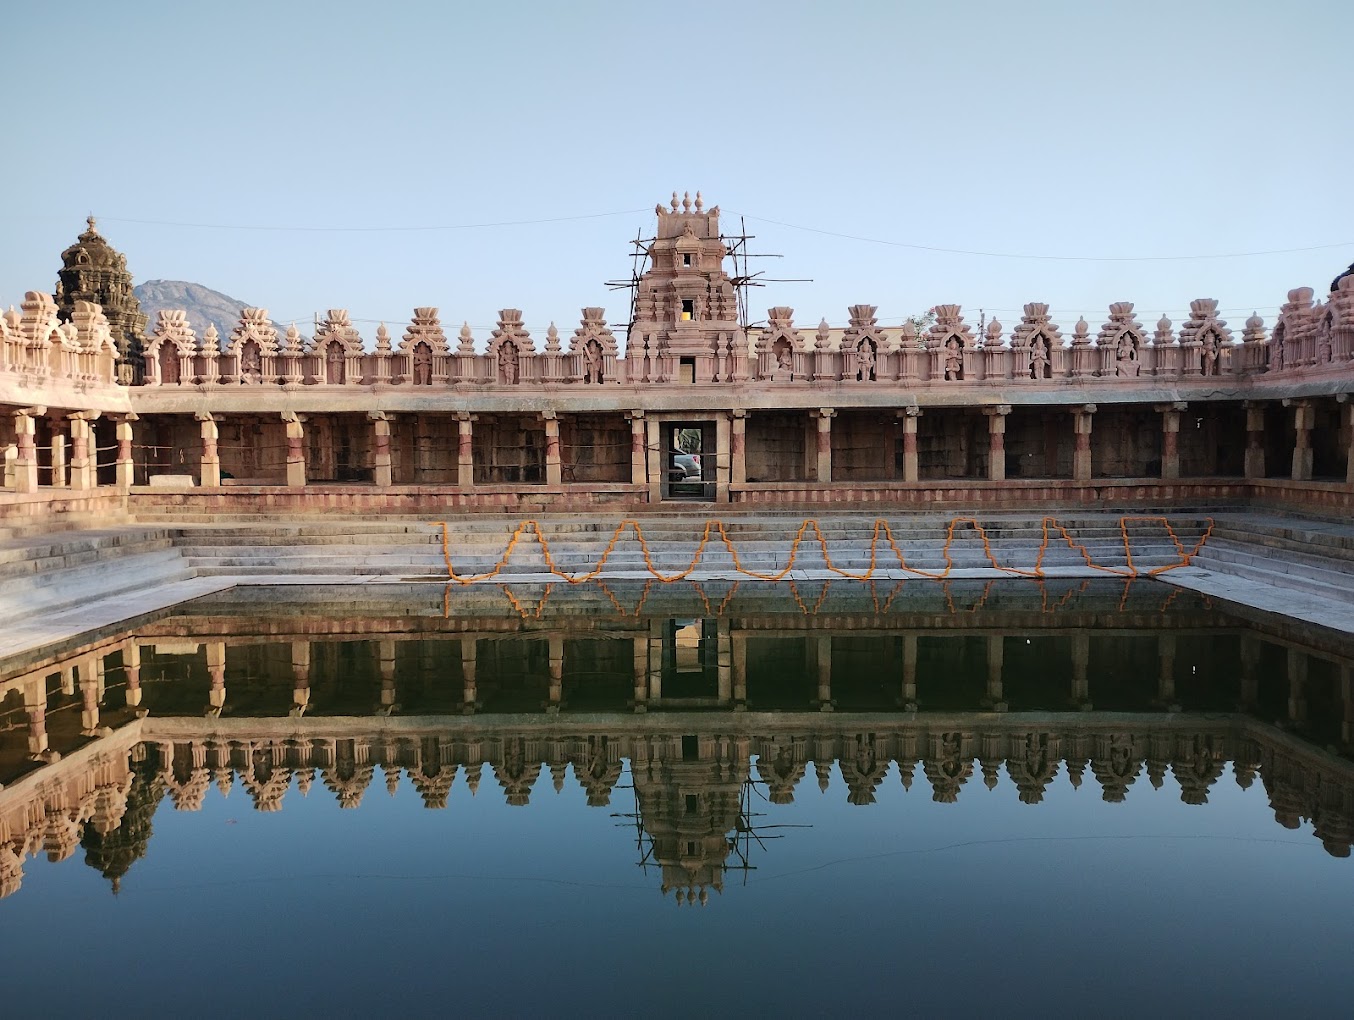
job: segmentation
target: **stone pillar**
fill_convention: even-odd
[[[286,466],[286,484],[290,487],[304,487],[306,483],[306,468],[304,444],[304,427],[302,419],[293,412],[284,412],[282,416],[285,425],[287,445]]]
[[[143,695],[142,691],[140,674],[141,666],[141,647],[134,637],[127,641],[122,649],[122,657],[126,686],[125,701],[129,708],[138,708],[141,704]]]
[[[903,427],[903,482],[917,482],[919,477],[918,458],[918,439],[917,435],[918,419],[922,411],[917,405],[906,408],[899,416]]]
[[[135,414],[128,414],[116,423],[117,455],[115,470],[116,474],[116,487],[123,492],[128,491],[134,483],[133,427],[132,422],[138,419]]]
[[[1240,639],[1240,704],[1243,709],[1253,708],[1258,701],[1258,677],[1261,651],[1259,639],[1252,634],[1243,634]]]
[[[68,485],[67,464],[67,438],[63,433],[54,431],[50,443],[50,456],[51,466],[49,482],[50,486],[56,488],[64,488]]]
[[[646,448],[646,431],[643,410],[632,410],[628,413],[631,431],[631,484],[637,486],[644,486],[648,483]]]
[[[293,717],[302,717],[309,706],[310,687],[311,647],[309,641],[292,641],[291,646],[293,680],[293,706],[289,714]]]
[[[549,684],[546,711],[552,714],[559,712],[562,700],[562,682],[564,663],[564,640],[563,635],[549,635],[548,642]]]
[[[817,635],[806,638],[810,660],[810,666],[816,673],[819,710],[823,712],[833,711],[835,706],[831,696],[832,661],[832,638],[827,635]]]
[[[99,413],[81,413],[69,416],[71,433],[70,485],[72,489],[86,491],[94,488],[97,480],[96,465],[97,453],[90,448],[92,435],[91,422],[99,417]]]
[[[225,703],[226,696],[225,683],[225,670],[226,646],[223,641],[206,642],[206,661],[209,677],[209,707],[217,715]]]
[[[738,486],[746,483],[746,429],[748,412],[744,409],[736,408],[731,412],[730,454],[731,458],[730,479],[731,485]]]
[[[715,471],[715,501],[721,503],[730,502],[730,484],[732,464],[731,415],[721,414],[716,418],[715,427],[716,450]]]
[[[986,655],[988,676],[987,683],[987,697],[991,703],[992,712],[1006,712],[1007,704],[1004,699],[1003,677],[1004,657],[1004,636],[988,636],[986,644]]]
[[[1179,433],[1180,429],[1181,412],[1187,409],[1187,402],[1180,401],[1169,404],[1156,405],[1156,409],[1162,414],[1162,436],[1161,477],[1167,480],[1174,480],[1180,477]]]
[[[729,620],[721,619],[716,622],[717,631],[716,638],[716,654],[718,689],[718,698],[725,706],[733,701],[733,654]]]
[[[1245,478],[1250,479],[1263,479],[1266,475],[1264,438],[1265,420],[1265,404],[1258,402],[1245,402],[1246,416],[1247,444],[1245,455]]]
[[[1294,415],[1295,445],[1292,457],[1291,479],[1297,481],[1311,481],[1313,468],[1313,454],[1311,444],[1311,433],[1314,423],[1314,410],[1310,401],[1285,399],[1283,405],[1292,407]]]
[[[988,418],[989,428],[989,462],[988,479],[994,481],[1003,481],[1005,477],[1005,445],[1004,441],[1006,417],[1011,411],[1011,405],[1004,404],[983,409]]]
[[[464,714],[473,714],[477,706],[477,661],[476,638],[463,636],[460,640],[462,670],[463,676],[463,704],[462,709]]]
[[[458,465],[457,484],[460,489],[470,489],[474,486],[473,439],[473,423],[478,419],[467,412],[458,412]]]
[[[660,438],[660,423],[653,418],[646,421],[647,449],[653,453],[648,459],[647,481],[648,485],[648,501],[655,504],[661,501],[666,470],[663,460]]]
[[[46,408],[32,408],[15,412],[16,456],[14,463],[14,487],[17,492],[35,492],[38,487],[38,480],[35,435],[35,415],[45,413]]]
[[[819,408],[816,413],[816,471],[815,480],[821,484],[830,483],[832,479],[831,421],[836,413],[832,408]]]
[[[211,414],[200,411],[196,416],[201,424],[202,453],[199,484],[203,487],[215,488],[221,486],[221,472],[218,445],[219,432],[217,422]]]
[[[1092,477],[1091,439],[1092,417],[1096,409],[1095,404],[1086,404],[1073,409],[1075,441],[1073,457],[1073,479],[1079,481],[1089,481]]]
[[[1354,667],[1342,666],[1340,670],[1340,695],[1342,707],[1341,739],[1343,744],[1347,747],[1354,743]]]
[[[539,413],[545,427],[545,453],[546,485],[558,487],[562,484],[562,469],[560,443],[559,421],[555,411],[547,410]]]
[[[663,653],[663,621],[655,619],[650,621],[650,633],[648,641],[648,687],[650,699],[656,701],[662,699]]]
[[[1346,455],[1347,459],[1346,480],[1348,485],[1354,485],[1354,401],[1349,400],[1349,394],[1341,394],[1336,396],[1341,405],[1341,412],[1345,422],[1346,436]]]
[[[379,488],[390,488],[393,483],[393,474],[391,448],[391,420],[389,415],[380,411],[371,411],[368,415],[373,425],[373,482]]]

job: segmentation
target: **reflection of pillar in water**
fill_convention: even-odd
[[[81,698],[81,718],[82,736],[97,736],[100,719],[99,696],[99,685],[93,659],[84,659],[78,667],[79,677],[79,687]]]
[[[832,640],[830,636],[819,635],[808,638],[811,666],[815,671],[817,681],[818,701],[820,711],[828,712],[834,709],[831,687],[832,677]]]
[[[1308,670],[1308,657],[1297,649],[1289,648],[1287,656],[1287,668],[1289,683],[1289,693],[1288,710],[1290,721],[1303,722],[1307,717],[1307,708],[1305,694]]]
[[[225,669],[226,647],[224,642],[206,642],[206,663],[210,681],[209,696],[209,703],[211,707],[218,710],[224,706],[226,697],[225,684]]]
[[[141,676],[141,647],[135,638],[131,638],[124,645],[122,650],[126,687],[126,703],[128,707],[135,708],[140,706],[142,699]]]
[[[904,707],[909,711],[916,711],[917,691],[917,674],[918,638],[916,634],[907,634],[902,637],[903,649],[903,667],[902,700]]]
[[[463,681],[463,710],[467,715],[475,711],[477,704],[476,638],[463,636],[460,640]]]
[[[1158,698],[1161,703],[1174,707],[1176,702],[1175,675],[1176,637],[1172,634],[1158,636],[1159,675],[1158,680]]]
[[[301,716],[309,706],[311,653],[310,643],[306,641],[293,641],[291,645],[292,669],[294,680],[293,707],[290,714],[294,716]]]
[[[559,711],[562,698],[562,681],[564,662],[564,640],[562,635],[551,635],[548,640],[549,656],[549,687],[547,712],[555,713]]]
[[[1240,641],[1240,662],[1241,678],[1240,701],[1243,708],[1253,707],[1258,700],[1258,672],[1260,653],[1260,642],[1253,634],[1242,634]]]
[[[1347,745],[1354,743],[1354,668],[1346,665],[1340,667],[1340,694],[1342,706],[1341,740]]]
[[[663,631],[666,621],[656,619],[650,621],[648,668],[649,698],[656,701],[662,699],[663,643]]]
[[[721,619],[717,621],[717,650],[718,696],[721,704],[727,704],[731,701],[733,681],[732,648],[729,621]]]
[[[380,701],[382,708],[389,709],[394,706],[396,697],[395,669],[396,655],[396,646],[394,641],[388,640],[378,641],[378,664],[381,681],[381,690]]]
[[[747,651],[746,638],[740,633],[731,635],[731,661],[733,706],[735,711],[745,710],[747,705]]]
[[[24,706],[28,721],[28,746],[29,754],[35,757],[43,756],[50,748],[45,719],[47,699],[45,678],[37,678],[24,686]]]
[[[75,669],[73,665],[69,665],[62,668],[61,673],[61,694],[68,697],[74,695],[76,690],[76,682]]]
[[[991,703],[992,710],[998,712],[1006,711],[1007,707],[1004,697],[1003,682],[1002,678],[1004,661],[1004,638],[1000,636],[989,636],[987,640],[987,667],[988,671],[987,688],[987,696]]]
[[[1092,705],[1089,695],[1088,666],[1089,662],[1089,634],[1080,631],[1072,637],[1072,700],[1083,710],[1092,710]]]
[[[647,637],[634,637],[632,641],[632,658],[634,691],[633,706],[636,712],[646,712],[649,693],[648,671],[649,667],[649,642]]]

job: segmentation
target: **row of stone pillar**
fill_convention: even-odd
[[[65,416],[70,434],[59,432],[53,435],[50,446],[50,486],[81,491],[97,488],[97,450],[94,443],[92,423],[102,415],[98,412],[74,412]],[[19,492],[36,492],[40,486],[38,449],[36,441],[37,419],[47,415],[47,408],[35,407],[13,412],[15,442],[4,451],[4,483],[6,488]],[[115,485],[125,492],[133,483],[132,422],[136,417],[128,414],[116,422],[116,440]]]

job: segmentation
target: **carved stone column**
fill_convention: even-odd
[[[1007,704],[1004,698],[1003,676],[1004,658],[1004,637],[997,635],[987,637],[986,648],[987,672],[987,696],[992,711],[1004,713],[1007,709]]]
[[[141,647],[137,640],[133,637],[126,642],[121,650],[124,670],[125,686],[125,698],[127,706],[131,708],[136,708],[140,706],[142,699],[142,692],[140,675],[141,665]]]
[[[717,622],[716,648],[718,695],[721,704],[728,705],[733,701],[733,652],[729,620],[720,618]]]
[[[547,712],[552,714],[559,713],[562,700],[562,681],[564,665],[564,639],[562,635],[556,634],[548,637],[549,678]]]
[[[393,485],[393,474],[391,448],[391,419],[387,413],[380,411],[372,411],[367,414],[373,425],[373,482],[379,488],[386,489]]]
[[[47,701],[45,678],[39,678],[26,684],[23,691],[25,712],[27,717],[28,733],[28,754],[35,759],[45,758],[51,754],[45,718]]]
[[[1287,654],[1287,669],[1289,685],[1288,712],[1289,719],[1294,722],[1304,722],[1307,718],[1306,688],[1308,677],[1308,658],[1306,654],[1294,648],[1289,648]]]
[[[304,487],[306,483],[306,467],[304,443],[304,429],[303,420],[294,412],[283,412],[282,416],[285,426],[287,444],[286,467],[286,484],[290,487]]]
[[[551,410],[539,412],[545,427],[545,455],[546,485],[557,487],[562,484],[562,471],[559,423],[557,413]]]
[[[477,707],[477,656],[476,639],[472,637],[461,637],[460,642],[463,682],[463,697],[462,710],[464,714],[469,715],[474,713]]]
[[[913,712],[917,711],[917,675],[918,653],[918,638],[915,632],[903,635],[903,653],[902,704],[906,711]]]
[[[836,707],[831,695],[832,667],[832,638],[826,634],[806,637],[807,650],[811,660],[810,666],[815,672],[817,680],[817,688],[819,711],[830,712]]]
[[[381,680],[380,707],[379,711],[384,714],[389,714],[395,709],[397,693],[395,674],[396,670],[396,642],[392,640],[382,640],[377,643],[378,659],[378,669]]]
[[[819,408],[816,413],[816,481],[821,484],[830,483],[832,479],[831,421],[837,412],[831,408]]]
[[[63,433],[54,430],[50,443],[50,460],[51,464],[49,485],[54,488],[64,488],[68,485],[67,463],[67,438]]]
[[[1089,481],[1092,477],[1091,436],[1093,414],[1096,410],[1096,404],[1085,404],[1073,409],[1075,442],[1073,454],[1073,479],[1079,481]]]
[[[1337,399],[1341,408],[1341,414],[1344,419],[1347,439],[1346,452],[1347,461],[1346,478],[1347,484],[1354,485],[1354,401],[1350,401],[1350,394],[1338,394]]]
[[[98,736],[100,723],[100,697],[99,684],[94,661],[86,660],[79,664],[79,689],[81,697],[81,732],[84,737]]]
[[[1260,402],[1245,402],[1247,442],[1244,471],[1246,479],[1263,479],[1266,475],[1264,436],[1265,422],[1265,405]]]
[[[1158,680],[1158,699],[1162,704],[1175,710],[1177,706],[1175,679],[1176,637],[1172,634],[1158,636],[1159,675]]]
[[[715,502],[726,503],[730,501],[730,494],[729,490],[732,464],[731,417],[720,413],[715,422],[716,444],[715,477]]]
[[[908,482],[917,482],[919,477],[918,456],[918,419],[922,412],[920,408],[914,405],[903,410],[899,416],[903,427],[903,481]]]
[[[735,711],[744,711],[747,707],[747,645],[745,636],[740,632],[731,632],[731,659],[733,707]]]
[[[201,425],[202,452],[200,474],[200,486],[213,488],[221,486],[221,472],[218,445],[219,434],[217,422],[210,413],[200,412],[195,416]]]
[[[16,440],[16,457],[14,463],[14,487],[17,492],[35,492],[38,487],[38,480],[35,435],[35,416],[46,413],[46,407],[25,409],[14,413]]]
[[[474,485],[473,436],[473,423],[477,420],[475,416],[467,412],[458,412],[458,463],[457,484],[460,489],[471,489]]]
[[[1005,445],[1004,440],[1006,424],[1006,417],[1011,411],[1011,405],[1004,404],[984,408],[984,414],[988,416],[989,430],[989,452],[988,479],[994,481],[1001,481],[1005,479]]]
[[[746,429],[748,412],[744,409],[736,408],[732,411],[731,426],[730,451],[731,460],[730,479],[731,485],[743,485],[746,481]]]
[[[644,412],[640,410],[631,410],[628,414],[631,432],[631,485],[642,486],[647,484],[647,466]]]
[[[666,466],[661,455],[660,434],[660,423],[654,419],[648,419],[646,423],[646,448],[654,454],[648,460],[647,482],[648,486],[648,502],[656,504],[661,502],[665,478]]]
[[[115,470],[117,488],[124,493],[134,485],[133,422],[139,419],[137,415],[129,413],[116,423],[117,452]]]
[[[1081,632],[1072,636],[1072,701],[1083,711],[1090,711],[1094,706],[1090,700],[1088,671],[1089,665],[1089,633]]]
[[[634,692],[633,708],[636,713],[646,712],[649,694],[648,671],[649,659],[648,636],[632,638],[632,661]]]
[[[99,417],[99,412],[85,412],[70,415],[71,441],[70,484],[72,489],[86,491],[95,488],[97,479],[96,468],[96,454],[91,449],[91,422]]]
[[[1158,405],[1154,408],[1162,414],[1162,441],[1161,478],[1171,480],[1178,479],[1180,475],[1179,437],[1181,412],[1187,409],[1187,403],[1183,401]]]
[[[1285,399],[1283,405],[1292,407],[1294,415],[1295,443],[1292,460],[1291,478],[1296,481],[1311,481],[1313,470],[1313,453],[1311,445],[1311,431],[1314,425],[1314,409],[1310,401]]]

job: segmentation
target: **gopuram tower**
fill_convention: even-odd
[[[744,337],[740,326],[734,285],[723,266],[729,251],[720,237],[718,206],[705,210],[699,191],[693,204],[688,194],[680,202],[674,191],[670,209],[657,205],[657,233],[647,250],[651,267],[639,278],[636,296],[635,320],[629,334],[627,357],[644,357],[642,381],[703,383],[731,381],[734,348],[743,354]]]
[[[118,381],[125,385],[140,384],[144,370],[143,359],[147,318],[133,292],[132,278],[127,268],[125,256],[114,249],[96,230],[94,216],[89,216],[87,230],[78,236],[77,242],[61,253],[62,263],[55,294],[58,314],[63,322],[70,322],[77,301],[90,301],[99,304],[108,321],[117,350]]]

